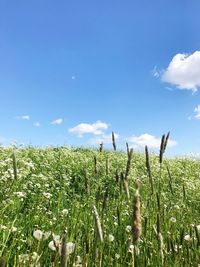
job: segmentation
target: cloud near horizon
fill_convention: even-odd
[[[95,135],[99,135],[103,134],[103,130],[106,130],[108,128],[108,124],[104,123],[99,120],[92,124],[86,123],[81,123],[74,127],[69,129],[69,132],[76,134],[78,137],[82,137],[85,133],[86,134],[90,133]]]
[[[160,148],[161,138],[158,138],[152,135],[145,133],[146,134],[142,134],[139,136],[133,136],[127,139],[128,142],[130,142],[130,146],[131,146],[136,149],[144,148],[146,145],[150,148]],[[168,142],[168,147],[173,147],[177,145],[177,142],[174,140],[169,139]]]
[[[90,144],[95,145],[103,143],[104,144],[111,144],[112,142],[112,133],[110,134],[103,134],[100,136],[96,136],[98,137],[92,138],[89,142]],[[118,140],[119,138],[119,134],[115,133],[114,132],[115,137],[115,140]]]
[[[162,73],[161,78],[162,81],[175,85],[178,88],[184,90],[191,90],[193,93],[197,91],[198,87],[200,87],[200,51],[197,51],[192,54],[184,54],[179,53],[174,56],[168,66],[166,70]]]

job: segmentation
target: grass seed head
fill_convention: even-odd
[[[141,207],[139,191],[139,184],[140,183],[136,182],[136,192],[133,201],[133,216],[132,233],[133,245],[135,245],[139,242],[141,235],[142,230],[141,221]]]
[[[112,132],[112,142],[114,151],[116,151],[116,144],[114,132]]]
[[[97,231],[99,239],[103,244],[103,233],[100,220],[98,212],[96,206],[93,206],[94,220],[95,218],[96,233]]]

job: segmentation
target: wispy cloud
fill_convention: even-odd
[[[194,110],[195,114],[196,112],[195,117],[196,119],[200,119],[200,105],[198,105]]]
[[[163,82],[167,82],[176,86],[180,89],[189,90],[191,90],[194,94],[197,90],[200,85],[200,51],[197,51],[192,54],[188,55],[189,54],[182,54],[180,53],[175,55],[172,59],[167,68],[163,73],[161,78]]]
[[[23,116],[18,116],[15,118],[22,120],[30,120],[30,116],[28,115],[21,115]]]
[[[0,136],[0,145],[1,145],[7,142],[7,139],[4,137]]]
[[[155,66],[152,72],[153,76],[156,78],[158,78],[160,76],[160,72],[157,68],[157,66]]]
[[[133,136],[127,139],[131,146],[132,146],[137,149],[138,148],[142,148],[146,145],[150,148],[158,148],[160,147],[161,139],[149,134],[145,133],[146,134],[142,134],[139,136]],[[168,142],[168,147],[172,147],[177,145],[177,142],[174,140],[169,139]]]
[[[100,121],[96,121],[96,122],[92,124],[86,123],[81,123],[74,127],[70,129],[69,128],[69,132],[76,134],[78,137],[82,137],[85,134],[89,133],[97,135],[99,135],[103,134],[103,130],[106,130],[108,127],[109,126],[105,123]]]
[[[7,147],[11,145],[18,143],[14,141],[16,140],[9,138],[7,138],[3,136],[0,136],[0,146],[3,147]]]
[[[50,123],[53,125],[59,125],[63,123],[63,119],[61,118],[59,118],[54,120]]]
[[[93,145],[99,144],[103,142],[103,144],[111,144],[112,142],[112,134],[103,134],[100,136],[98,136],[94,138],[90,139],[89,143]],[[114,132],[115,138],[115,140],[118,140],[119,138],[119,134],[115,133]]]
[[[35,122],[33,125],[36,127],[40,127],[41,126],[40,122]]]

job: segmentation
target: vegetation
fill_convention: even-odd
[[[15,267],[32,266],[77,266],[133,266],[137,267],[146,266],[175,266],[200,266],[199,248],[200,240],[200,161],[193,159],[165,159],[164,155],[168,137],[163,136],[160,151],[160,155],[150,154],[146,146],[145,155],[136,153],[127,146],[127,153],[116,151],[115,136],[113,152],[104,150],[102,143],[98,150],[67,148],[63,147],[57,148],[0,148],[0,266],[11,266]]]

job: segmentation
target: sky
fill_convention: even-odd
[[[200,4],[199,0],[151,0],[128,0],[124,1],[120,0],[61,0],[57,1],[49,0],[18,0],[0,0],[0,137],[0,144],[7,145],[14,141],[20,144],[41,146],[45,145],[90,146],[97,146],[102,140],[106,148],[111,146],[111,131],[115,133],[119,150],[124,148],[127,141],[135,150],[143,150],[146,144],[152,151],[158,149],[161,136],[169,131],[171,132],[167,153],[171,155],[183,155],[191,153],[200,153],[200,36],[199,32],[200,24],[199,16]]]

